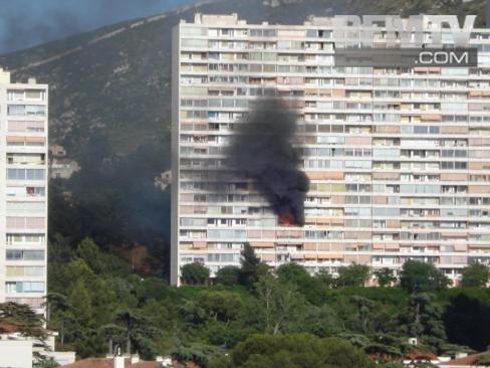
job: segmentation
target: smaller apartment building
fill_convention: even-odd
[[[1,174],[0,188],[0,302],[10,301],[29,305],[37,311],[42,312],[43,297],[46,293],[47,271],[47,195],[48,101],[48,85],[37,84],[35,79],[29,79],[27,83],[12,83],[9,72],[0,69],[0,170]]]

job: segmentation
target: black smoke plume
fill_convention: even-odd
[[[261,193],[267,200],[279,218],[279,222],[286,225],[304,225],[304,202],[309,183],[305,174],[299,169],[300,159],[298,152],[293,146],[293,141],[295,134],[297,117],[295,112],[288,107],[286,102],[278,98],[266,98],[255,101],[251,109],[244,120],[238,125],[237,133],[232,140],[228,150],[228,164],[246,178],[253,180]]]

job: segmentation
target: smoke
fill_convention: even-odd
[[[285,224],[304,225],[304,202],[309,183],[307,177],[299,168],[300,159],[297,151],[292,145],[296,129],[296,113],[289,109],[285,101],[278,98],[266,98],[264,99],[256,100],[246,118],[238,125],[237,133],[232,140],[228,150],[228,165],[245,177],[254,181],[261,193],[267,200],[279,218],[280,223]]]
[[[0,53],[5,53],[66,37],[75,34],[129,19],[152,15],[185,4],[195,2],[195,0],[0,0]]]

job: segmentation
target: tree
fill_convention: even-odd
[[[200,294],[198,302],[199,306],[205,310],[210,317],[218,321],[227,323],[237,318],[242,305],[240,298],[236,293],[225,291],[206,291]]]
[[[205,284],[209,278],[210,272],[208,268],[201,263],[197,262],[193,262],[185,265],[181,267],[181,276],[184,283],[192,285],[201,284]]]
[[[312,277],[304,267],[296,263],[286,263],[277,268],[276,273],[280,282],[290,283],[296,286],[299,292],[304,295],[307,301],[316,305],[321,305],[324,300],[324,297],[328,288],[328,285],[318,278]]]
[[[490,303],[485,301],[480,295],[471,295],[468,290],[463,289],[458,294],[450,298],[444,314],[444,320],[449,342],[468,346],[475,350],[480,351],[487,349],[490,339]],[[488,295],[487,290],[478,289],[479,293]]]
[[[289,282],[299,286],[303,284],[311,282],[311,277],[307,270],[302,266],[296,263],[288,263],[282,265],[277,268],[276,273],[279,279],[284,282]]]
[[[124,334],[126,342],[126,353],[131,355],[133,348],[140,353],[143,357],[150,358],[156,354],[156,348],[155,341],[161,336],[161,332],[156,328],[153,325],[152,321],[148,318],[136,312],[126,309],[118,311],[115,318],[115,322],[125,330]]]
[[[443,307],[435,301],[435,295],[428,293],[419,293],[412,295],[406,308],[400,312],[399,319],[400,331],[407,336],[420,338],[430,345],[437,345],[446,338],[445,330],[442,318],[443,316]]]
[[[117,324],[122,325],[125,331],[126,348],[125,350],[126,354],[132,354],[132,337],[133,331],[136,327],[136,326],[139,321],[139,316],[134,313],[130,310],[120,310],[116,315],[115,320]]]
[[[321,283],[328,288],[334,286],[335,282],[335,280],[331,273],[325,270],[321,270],[315,275],[315,279],[316,279]]]
[[[297,368],[366,368],[374,366],[363,352],[353,347],[349,342],[336,338],[323,339],[307,334],[292,334],[290,335],[252,335],[234,348],[227,362],[222,359],[211,362],[211,368],[222,368],[226,367],[241,368],[267,368],[274,367]]]
[[[312,305],[306,307],[305,311],[301,315],[295,322],[291,328],[293,332],[309,333],[322,338],[332,336],[342,331],[343,327],[342,322],[333,309],[327,305],[323,305],[320,307]]]
[[[92,239],[88,238],[84,238],[79,244],[76,252],[77,256],[84,260],[87,264],[93,271],[97,273],[101,273],[106,267],[102,258],[101,257],[101,253],[99,248]]]
[[[11,302],[6,302],[4,303],[0,303],[0,320],[6,323],[13,325],[17,331],[24,336],[33,337],[37,338],[40,341],[44,341],[47,337],[45,329],[43,328],[44,318],[40,315],[34,312],[28,305]]]
[[[261,271],[261,266],[262,264],[260,260],[255,254],[254,250],[249,243],[245,243],[243,249],[241,253],[241,258],[240,262],[241,264],[240,273],[239,277],[240,283],[251,288],[257,281],[263,269],[263,265]]]
[[[479,365],[489,367],[490,365],[490,352],[486,352],[476,358],[475,365]]]
[[[78,280],[72,287],[70,293],[68,297],[69,304],[73,306],[74,316],[79,320],[81,325],[85,327],[90,327],[93,323],[93,311],[91,295],[83,280]]]
[[[469,265],[462,270],[462,281],[461,283],[463,287],[484,287],[488,283],[490,276],[490,271],[487,265],[475,262]]]
[[[340,267],[338,270],[339,275],[336,281],[337,286],[342,287],[350,286],[354,286],[358,287],[363,286],[369,276],[369,267],[366,265],[362,265],[354,263],[350,265],[345,267]]]
[[[433,264],[410,260],[408,260],[403,265],[400,277],[400,286],[410,292],[429,292],[442,290],[448,286],[450,282],[443,272],[437,269]]]
[[[296,320],[300,314],[304,306],[304,302],[296,287],[292,284],[281,283],[277,278],[270,274],[266,274],[260,278],[256,285],[259,307],[257,311],[261,316],[264,331],[268,333],[277,334],[281,332],[286,332],[288,326]]]
[[[227,286],[232,286],[237,284],[239,280],[240,273],[240,269],[238,267],[234,266],[226,266],[219,269],[216,274],[216,278],[215,279],[216,283]]]
[[[101,335],[108,343],[108,353],[111,357],[113,354],[114,342],[120,342],[124,341],[124,338],[126,330],[122,327],[115,324],[108,324],[101,327],[99,331]]]
[[[377,280],[380,287],[384,287],[389,286],[396,281],[396,278],[392,269],[386,268],[382,268],[375,271],[374,274],[375,275]]]

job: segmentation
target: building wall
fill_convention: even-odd
[[[291,261],[299,262],[312,272],[322,269],[335,273],[338,267],[357,262],[377,268],[388,267],[398,270],[407,259],[432,262],[456,281],[460,269],[473,260],[488,263],[490,254],[490,201],[488,180],[490,176],[490,46],[488,29],[472,30],[471,45],[479,48],[480,68],[417,67],[411,68],[342,68],[333,66],[334,47],[333,26],[329,18],[314,18],[303,25],[250,25],[234,16],[210,16],[198,14],[194,23],[179,23],[174,34],[174,91],[172,126],[173,137],[172,282],[176,283],[181,265],[195,261],[203,262],[214,272],[225,265],[238,265],[242,245],[248,241],[264,261],[274,266]],[[239,178],[227,179],[222,165],[223,153],[235,124],[239,124],[250,103],[269,88],[274,88],[298,110],[300,117],[298,130],[302,138],[298,145],[303,154],[303,168],[311,181],[305,207],[306,223],[304,227],[280,227],[275,215],[250,182]],[[378,28],[373,35],[378,45],[383,45],[383,35]],[[450,40],[449,33],[442,40]]]
[[[0,340],[0,367],[23,368],[31,368],[33,360],[33,345],[32,341],[22,340]]]
[[[48,110],[48,87],[31,80],[27,83],[11,83],[8,73],[0,70],[4,77],[0,79],[0,169],[4,179],[0,183],[0,302],[9,301],[28,304],[42,313],[43,298],[46,294],[47,270],[47,204],[48,188],[47,184]]]

